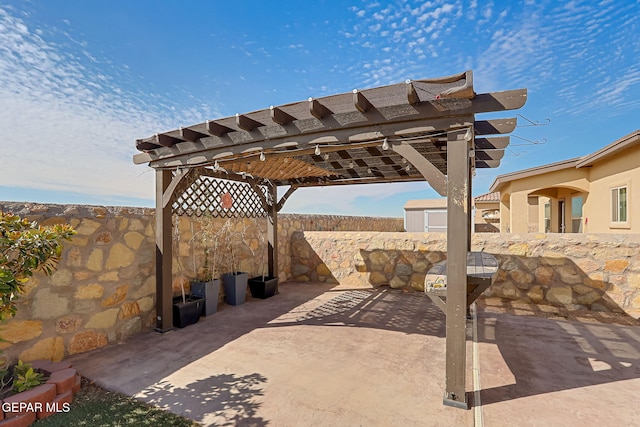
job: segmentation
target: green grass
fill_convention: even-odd
[[[180,426],[199,426],[196,422],[145,404],[137,400],[118,393],[109,391],[92,384],[83,383],[83,387],[75,396],[68,413],[61,412],[32,424],[37,427],[58,426],[84,426],[91,427],[114,426],[165,426],[169,427]]]

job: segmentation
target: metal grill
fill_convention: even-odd
[[[182,216],[196,216],[211,215],[215,217],[248,217],[252,218],[268,216],[259,197],[248,183],[227,180],[199,175],[188,183],[184,189],[172,204],[173,213]],[[267,186],[258,186],[268,204],[272,204],[271,195]]]

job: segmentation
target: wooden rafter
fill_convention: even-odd
[[[353,90],[353,102],[355,106],[359,112],[364,113],[374,108],[370,101],[366,97],[363,93],[357,90]]]
[[[271,117],[272,121],[278,124],[283,126],[295,120],[295,118],[278,107],[270,106]]]
[[[362,133],[362,129],[384,129],[384,132],[378,132],[380,137],[389,136],[411,132],[418,122],[426,126],[431,119],[439,123],[434,127],[442,129],[441,122],[448,121],[454,128],[459,118],[471,114],[494,111],[503,111],[521,107],[526,99],[526,89],[477,95],[473,100],[466,100],[461,105],[446,99],[428,102],[424,102],[411,106],[411,110],[396,109],[397,114],[404,113],[389,120],[382,115],[373,115],[351,125],[336,129],[336,120],[329,120],[334,114],[321,121],[314,117],[313,126],[307,127],[305,120],[297,121],[295,126],[281,127],[277,125],[269,127],[259,127],[260,132],[255,132],[257,128],[247,124],[254,132],[237,131],[223,133],[224,137],[230,137],[231,141],[222,139],[218,136],[211,136],[195,142],[181,141],[179,149],[175,145],[160,147],[152,151],[135,155],[133,160],[136,164],[151,162],[152,167],[165,167],[158,161],[170,157],[173,161],[187,157],[200,157],[201,153],[213,150],[222,149],[232,144],[236,147],[241,145],[245,148],[268,149],[286,142],[296,142],[301,145],[314,143],[330,133],[333,139],[343,141]],[[144,139],[138,141],[138,145],[150,142]],[[446,119],[441,118],[443,114],[449,115]],[[192,128],[198,129],[202,125],[196,125]],[[213,127],[212,122],[208,122],[207,126]],[[172,163],[177,166],[182,163]]]
[[[241,129],[245,131],[251,131],[261,126],[265,126],[263,124],[253,119],[246,115],[240,114],[236,114],[236,125]]]
[[[182,128],[182,126],[179,130],[180,138],[183,140],[187,141],[194,142],[202,138],[208,136],[206,135],[188,128]]]
[[[333,113],[317,99],[309,98],[309,110],[311,115],[317,119],[321,120],[325,117],[332,115]]]
[[[220,137],[230,132],[234,131],[233,129],[226,126],[220,124],[214,121],[205,121],[205,129],[210,135]]]
[[[420,100],[416,90],[415,87],[411,81],[406,81],[407,87],[407,98],[408,102],[412,105],[417,103],[421,101]]]

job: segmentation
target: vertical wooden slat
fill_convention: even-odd
[[[467,409],[468,405],[465,387],[466,361],[466,320],[467,278],[466,274],[468,231],[467,201],[469,184],[469,142],[464,139],[465,129],[449,133],[447,145],[447,288],[446,315],[446,388],[443,403],[447,405]]]
[[[172,234],[171,211],[171,202],[163,206],[163,195],[169,186],[172,180],[172,176],[171,171],[157,169],[156,174],[156,285],[156,331],[164,333],[173,329],[172,296]]]

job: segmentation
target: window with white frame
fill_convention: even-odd
[[[545,233],[547,233],[551,232],[551,207],[550,202],[548,202],[544,204],[544,229]]]
[[[583,231],[582,226],[583,204],[583,196],[574,196],[571,200],[572,229],[571,232],[575,233],[579,233]]]
[[[612,222],[617,223],[627,222],[627,205],[627,186],[622,186],[611,189],[612,213]]]

